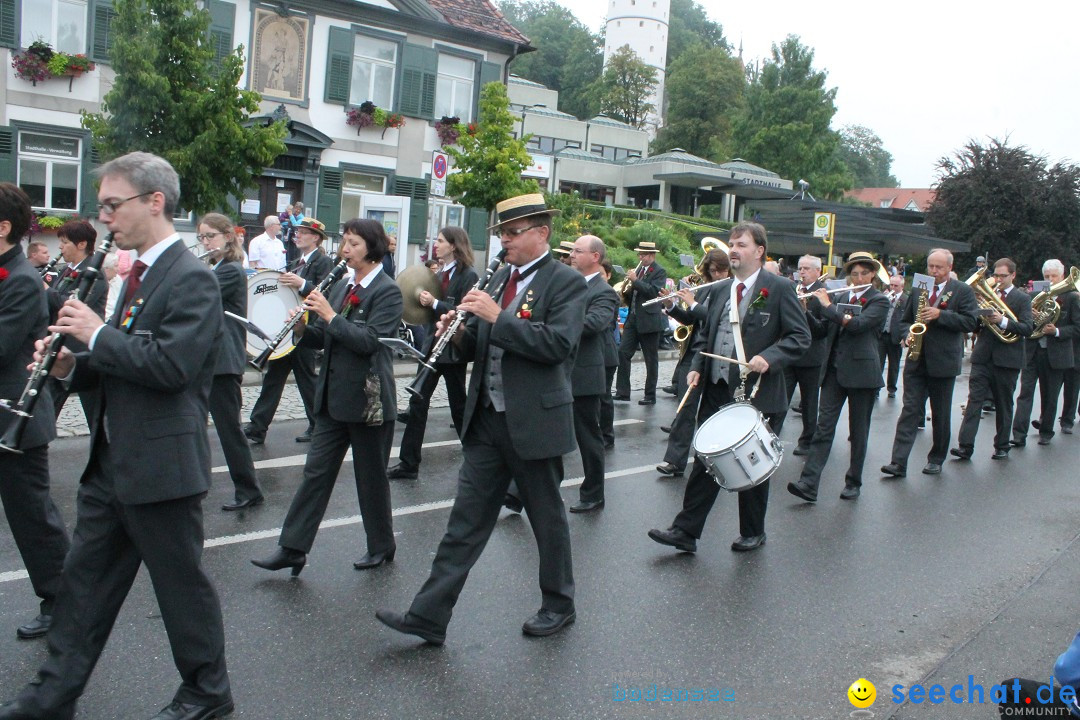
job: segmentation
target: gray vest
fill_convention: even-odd
[[[724,303],[717,332],[714,341],[712,353],[728,357],[736,357],[733,329],[730,320],[730,300]],[[730,377],[730,371],[734,366],[728,363],[714,359],[710,359],[710,381],[715,384],[719,382],[724,375]],[[742,300],[739,306],[739,316],[741,321],[745,317],[754,294],[752,286],[744,290]]]
[[[502,348],[488,344],[488,360],[483,385],[484,397],[480,398],[485,404],[489,404],[498,412],[505,412],[506,408],[503,381],[502,367],[501,363],[504,352]],[[524,289],[520,289],[506,310],[516,312],[525,295]]]

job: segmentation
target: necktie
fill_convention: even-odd
[[[450,281],[450,270],[442,271],[441,285],[444,296],[448,289]]]
[[[856,304],[858,301],[857,294],[855,293],[851,293],[850,296],[849,300],[849,304]]]
[[[133,263],[128,279],[128,283],[123,304],[128,305],[133,297],[136,293],[141,285],[143,272],[147,269],[147,265],[141,261],[137,260]]]
[[[347,287],[342,304],[341,311],[343,311],[348,308],[350,303],[349,300],[353,292],[355,285],[351,282]]]
[[[998,292],[999,295],[1002,300],[1005,300],[1006,296],[1006,293],[1004,289],[999,289]]]
[[[736,288],[736,303],[738,307],[741,303],[745,289],[745,283],[739,283]]]
[[[507,283],[502,296],[501,305],[502,309],[506,309],[515,298],[517,291],[517,285],[520,278],[520,272],[515,268],[508,282]]]
[[[298,275],[303,267],[304,268],[306,264],[306,262],[302,257],[297,264],[296,268]]]

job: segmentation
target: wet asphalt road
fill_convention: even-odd
[[[404,610],[425,578],[448,515],[460,455],[446,408],[432,410],[420,480],[392,483],[398,549],[395,563],[361,573],[350,566],[365,551],[350,465],[345,465],[315,546],[299,579],[254,568],[247,560],[269,554],[299,479],[306,447],[293,441],[303,422],[276,422],[265,446],[254,449],[268,503],[256,509],[230,515],[217,509],[232,496],[228,474],[220,467],[205,505],[206,565],[221,594],[237,718],[297,720],[352,718],[841,718],[851,714],[846,688],[861,676],[876,684],[878,696],[870,711],[878,718],[989,718],[997,715],[992,705],[893,703],[890,688],[896,684],[991,684],[1016,674],[1048,679],[1053,662],[1080,626],[1079,435],[1059,435],[1049,448],[1030,444],[1003,463],[990,461],[993,415],[986,415],[973,462],[948,462],[937,478],[918,473],[930,444],[929,431],[919,434],[906,480],[882,481],[876,468],[888,461],[900,401],[882,397],[874,413],[863,495],[854,503],[838,499],[848,453],[841,430],[815,506],[798,501],[783,488],[798,475],[800,460],[788,454],[773,480],[765,547],[743,556],[728,549],[738,530],[735,497],[721,495],[695,555],[677,553],[646,538],[648,528],[669,526],[681,503],[684,481],[655,474],[675,402],[665,395],[654,408],[617,403],[617,448],[608,454],[607,507],[595,515],[570,516],[579,621],[547,640],[524,637],[519,627],[539,606],[536,551],[526,519],[504,513],[456,608],[444,648],[435,648],[388,630],[373,618],[380,606]],[[80,704],[79,718],[148,718],[169,701],[178,681],[150,584],[141,573]],[[43,657],[44,643],[15,640],[14,628],[36,614],[36,601],[5,523],[0,523],[0,696],[9,699],[31,676]],[[56,440],[51,453],[55,497],[70,528],[87,438]],[[633,692],[655,686],[721,700],[632,701]],[[566,504],[576,501],[581,460],[566,457]],[[781,436],[790,451],[802,421],[792,414]],[[961,377],[954,400],[954,434],[967,382]],[[224,464],[213,431],[214,464]]]

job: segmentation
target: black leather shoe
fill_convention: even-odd
[[[542,637],[554,634],[576,621],[576,612],[572,610],[567,613],[557,613],[544,609],[542,609],[522,625],[522,632],[527,635]]]
[[[299,443],[310,443],[312,439],[312,435],[313,429],[309,427],[300,435],[295,438],[295,441]]]
[[[973,450],[968,448],[954,448],[950,450],[950,454],[960,460],[969,460],[973,454]]]
[[[793,482],[789,482],[787,486],[788,492],[808,502],[816,502],[816,493],[811,491],[810,489]]]
[[[1041,446],[1045,446],[1051,444],[1052,437],[1048,436],[1040,436],[1038,443]]]
[[[22,626],[18,627],[16,633],[18,638],[23,639],[33,639],[45,636],[52,625],[52,615],[40,614],[28,623]]]
[[[670,434],[671,430],[671,426],[669,425],[661,425],[660,427],[661,431],[667,434]]]
[[[840,495],[840,499],[851,500],[858,498],[861,493],[861,488],[858,486],[846,484],[844,489]]]
[[[754,550],[762,546],[766,541],[766,536],[763,532],[761,535],[749,537],[741,536],[734,541],[731,546],[732,550],[738,552],[745,552]]]
[[[603,499],[598,501],[582,501],[576,504],[570,506],[569,511],[573,513],[588,513],[603,508],[605,503]]]
[[[906,476],[906,468],[895,463],[891,463],[881,467],[880,471],[884,474],[897,478],[902,478]]]
[[[16,700],[0,707],[0,720],[37,720],[42,716],[37,714],[31,714],[26,708],[21,701]]]
[[[895,391],[889,391],[887,395],[888,398],[893,399],[897,396]]]
[[[214,718],[223,718],[232,714],[235,705],[231,700],[215,707],[211,707],[182,703],[175,701],[155,715],[151,720],[210,720]]]
[[[251,444],[263,444],[265,441],[266,431],[259,431],[249,424],[244,426],[243,433]]]
[[[402,462],[387,470],[387,478],[395,480],[400,479],[418,479],[418,469],[406,467]]]
[[[656,542],[665,545],[672,546],[679,550],[694,553],[696,552],[696,539],[681,529],[673,526],[665,530],[652,529],[648,532],[648,536]]]
[[[941,465],[937,463],[928,462],[922,471],[923,474],[932,475],[936,475],[941,473]]]
[[[674,385],[669,385],[661,388],[662,392],[672,395],[676,395],[676,389]]]
[[[1073,434],[1074,430],[1074,425],[1066,423],[1061,423],[1060,428],[1062,433],[1067,434]]]
[[[417,619],[409,613],[404,614],[381,609],[376,612],[377,619],[388,627],[401,633],[413,635],[421,638],[430,644],[440,646],[445,642],[445,630],[437,630]]]
[[[607,442],[603,445],[605,450],[609,450],[614,449],[615,445],[614,441],[609,441],[611,442]]]
[[[805,446],[799,445],[793,451],[793,455],[800,456],[805,456],[809,454],[809,448]]]
[[[1014,439],[1009,442],[1012,447],[1026,447],[1026,438],[1021,438],[1019,439]]]
[[[681,477],[684,473],[684,469],[678,468],[671,463],[666,463],[656,466],[656,471],[662,475],[672,477]]]
[[[1000,460],[1009,458],[1009,450],[1005,449],[996,449],[990,458],[994,460]]]
[[[409,412],[398,412],[396,418],[397,422],[404,424],[407,424],[409,417]]]
[[[1035,429],[1037,430],[1041,429],[1041,421],[1039,420],[1032,420],[1031,422],[1031,426]]]
[[[614,395],[612,399],[618,402],[630,402],[630,396],[628,395],[625,396],[621,395]]]
[[[379,553],[367,553],[359,560],[353,563],[354,569],[361,570],[374,568],[386,563],[393,562],[396,551],[396,546],[387,551]]]
[[[644,398],[640,400],[639,399],[638,404],[641,405],[655,405],[656,401],[655,398]]]
[[[263,504],[265,499],[261,495],[256,497],[243,500],[235,500],[231,503],[224,504],[221,508],[224,511],[236,511],[257,506]]]
[[[291,574],[294,578],[299,575],[306,563],[306,554],[302,552],[288,548],[279,547],[277,551],[272,555],[262,560],[251,559],[251,563],[256,566],[268,570],[275,571],[286,568],[291,568]]]
[[[523,504],[520,499],[507,493],[504,497],[503,504],[506,508],[512,512],[520,514],[523,510]]]

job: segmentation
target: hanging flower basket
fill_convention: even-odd
[[[434,124],[441,146],[445,147],[455,144],[459,139],[461,132],[460,118],[453,116],[444,116]]]
[[[391,113],[374,105],[371,101],[366,101],[357,108],[346,110],[346,125],[357,127],[357,135],[364,128],[376,126],[383,128],[383,138],[387,128],[401,128],[405,123],[405,118],[401,114]]]
[[[30,81],[35,87],[38,81],[59,77],[73,78],[95,69],[95,63],[82,54],[71,54],[54,51],[48,43],[39,40],[34,42],[26,50],[13,53],[12,66],[18,79]],[[69,80],[69,92],[71,87]]]

